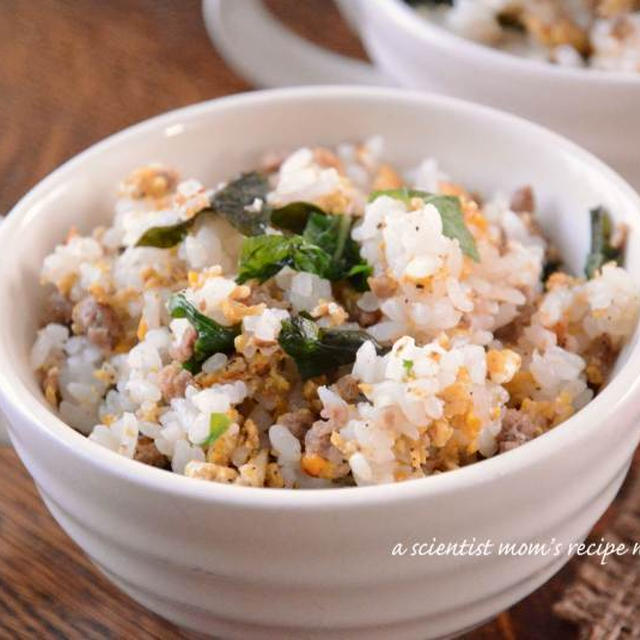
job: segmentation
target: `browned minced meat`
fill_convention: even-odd
[[[331,422],[319,420],[308,430],[305,436],[305,449],[307,454],[317,454],[327,458],[332,446],[330,440],[331,434],[334,428]]]
[[[281,425],[287,428],[297,439],[302,440],[305,435],[316,419],[313,413],[308,408],[304,408],[283,414],[277,418],[277,424]]]
[[[334,427],[331,421],[318,420],[308,431],[305,436],[305,455],[318,455],[325,459],[330,461],[334,466],[334,477],[340,477],[349,473],[349,466],[344,461],[342,455],[334,445],[330,441]]]
[[[497,438],[500,452],[508,451],[517,447],[527,442],[533,438],[538,430],[539,426],[532,417],[520,410],[508,408],[505,412],[502,422],[502,429]]]
[[[550,263],[561,263],[559,250],[546,237],[535,216],[536,202],[534,192],[531,186],[527,185],[516,190],[513,194],[510,203],[510,209],[518,215],[529,232],[545,239],[547,243],[545,254],[545,262]],[[503,242],[506,248],[506,235]]]
[[[615,362],[618,351],[614,346],[610,337],[606,334],[602,334],[591,341],[583,356],[587,363],[586,370],[587,378],[590,384],[595,387],[600,387],[606,380]]]
[[[527,185],[516,190],[512,196],[510,203],[510,209],[517,214],[527,229],[529,233],[545,237],[539,224],[534,215],[536,207],[535,196],[532,188]]]
[[[135,452],[134,459],[148,465],[161,468],[169,468],[169,459],[158,451],[153,440],[145,436],[141,436],[138,441]]]
[[[198,337],[197,331],[191,326],[190,326],[185,329],[179,344],[174,346],[170,350],[170,354],[172,358],[181,362],[188,360],[193,354],[195,343]]]
[[[495,330],[494,333],[495,338],[508,345],[512,345],[516,343],[524,330],[530,323],[531,318],[536,310],[536,306],[532,303],[527,303],[519,309],[518,315],[509,323]]]
[[[43,324],[56,323],[66,325],[71,321],[72,316],[73,304],[56,289],[52,292],[47,301],[47,305],[43,320]]]
[[[358,323],[362,327],[368,327],[378,322],[382,316],[381,312],[378,310],[371,312],[365,311],[359,307],[357,303],[360,296],[356,291],[340,282],[333,283],[332,289],[333,295],[336,301],[341,304],[348,314],[350,321]]]
[[[351,320],[358,323],[362,327],[368,327],[374,325],[383,317],[379,310],[371,311],[365,311],[361,309],[356,305],[354,305],[351,310],[350,317]]]
[[[396,291],[398,286],[396,281],[388,276],[382,275],[383,276],[372,277],[368,278],[369,287],[376,297],[381,298],[387,298],[392,296]]]
[[[510,209],[516,213],[533,213],[535,210],[535,198],[533,190],[531,186],[527,185],[519,188],[513,193],[510,203]]]
[[[179,363],[175,362],[162,368],[158,374],[158,381],[163,397],[166,402],[170,402],[174,398],[184,396],[186,388],[193,380],[192,374],[188,371],[181,367]]]
[[[118,340],[122,334],[122,325],[116,313],[109,305],[97,302],[92,296],[88,296],[74,306],[72,313],[73,330],[77,334],[85,334],[92,343],[102,348],[112,348]]]
[[[254,306],[260,304],[265,304],[271,308],[277,308],[286,309],[291,305],[286,301],[275,297],[278,293],[273,286],[273,282],[268,282],[256,287],[252,287],[250,295],[242,302],[249,306]]]
[[[359,386],[358,380],[352,374],[348,374],[338,379],[335,384],[335,388],[339,396],[346,402],[350,404],[354,403],[362,396]]]

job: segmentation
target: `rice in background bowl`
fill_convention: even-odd
[[[640,76],[636,73],[613,73],[597,69],[587,70],[547,63],[541,64],[516,55],[511,55],[461,36],[429,20],[424,20],[403,0],[338,0],[345,14],[352,17],[371,58],[383,73],[401,86],[456,97],[505,110],[543,125],[568,137],[600,157],[634,185],[640,184],[640,171],[634,148],[627,141],[639,137],[640,119],[636,106],[640,98]]]
[[[566,2],[559,0],[460,0],[446,3],[429,0],[418,0],[408,3],[416,6],[421,15],[464,37],[509,53],[534,60],[550,62],[564,67],[577,68],[584,67],[614,72],[640,72],[640,5],[634,0],[600,0],[596,2],[581,0]]]

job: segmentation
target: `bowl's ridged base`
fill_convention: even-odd
[[[421,591],[425,593],[424,608],[413,616],[385,621],[368,613],[384,600],[387,587],[372,583],[352,590],[353,610],[344,607],[345,592],[332,592],[329,586],[304,587],[305,597],[299,600],[289,620],[270,613],[271,605],[277,606],[278,598],[291,599],[291,593],[274,585],[269,598],[256,597],[264,587],[253,584],[250,575],[234,580],[205,571],[194,577],[193,570],[128,549],[125,541],[111,541],[100,532],[89,529],[39,488],[50,511],[65,530],[89,555],[93,561],[108,578],[132,598],[156,613],[182,627],[217,637],[250,640],[295,639],[386,640],[390,637],[402,640],[452,637],[489,619],[530,593],[544,583],[569,560],[567,554],[556,558],[518,559],[531,565],[537,560],[537,567],[521,578],[492,564],[471,568],[470,578],[482,583],[488,581],[494,585],[494,592],[478,591],[476,600],[452,602],[449,608],[429,611],[429,598],[434,582],[442,582],[442,588],[449,580],[444,576],[430,574],[427,564],[423,579],[390,585],[398,598],[405,591],[408,599]],[[615,496],[627,472],[628,465],[623,466],[600,493],[575,512],[569,512],[544,535],[545,539],[578,540],[585,535]],[[216,594],[231,593],[246,597],[247,615],[245,619],[216,605]],[[309,627],[305,622],[305,601],[309,616],[317,621]],[[322,608],[323,624],[318,624],[317,609]],[[502,580],[491,574],[503,573]],[[251,622],[257,618],[265,623]]]

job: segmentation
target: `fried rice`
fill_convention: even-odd
[[[46,397],[64,421],[97,444],[135,460],[194,478],[255,487],[311,488],[396,482],[449,471],[517,447],[555,427],[588,403],[605,383],[620,349],[635,328],[640,302],[638,287],[620,265],[625,229],[613,228],[604,209],[591,212],[593,240],[585,278],[562,269],[560,257],[535,220],[535,193],[525,186],[509,197],[499,194],[487,201],[451,180],[431,157],[406,172],[386,162],[380,137],[359,144],[343,143],[335,148],[302,148],[290,154],[269,154],[255,171],[211,187],[157,164],[136,169],[119,187],[112,223],[83,236],[75,230],[44,261],[41,274],[47,310],[30,359]]]

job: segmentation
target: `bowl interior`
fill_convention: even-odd
[[[559,246],[570,268],[580,273],[589,247],[589,208],[606,205],[614,219],[630,225],[626,267],[640,281],[640,258],[639,199],[629,186],[598,161],[557,136],[514,117],[453,100],[383,89],[312,88],[250,94],[198,105],[156,118],[109,138],[66,164],[27,195],[0,226],[0,299],[5,301],[0,319],[0,361],[4,370],[0,378],[6,396],[20,386],[46,405],[29,366],[29,356],[42,306],[38,272],[43,259],[74,225],[83,233],[110,220],[116,185],[131,169],[151,161],[167,163],[179,169],[184,177],[193,176],[210,185],[252,166],[264,151],[319,144],[330,145],[346,140],[357,141],[375,134],[384,135],[387,159],[406,169],[426,157],[435,157],[454,180],[489,195],[498,190],[508,192],[526,183],[535,187],[542,225]],[[617,364],[619,370],[637,341],[635,337]]]

